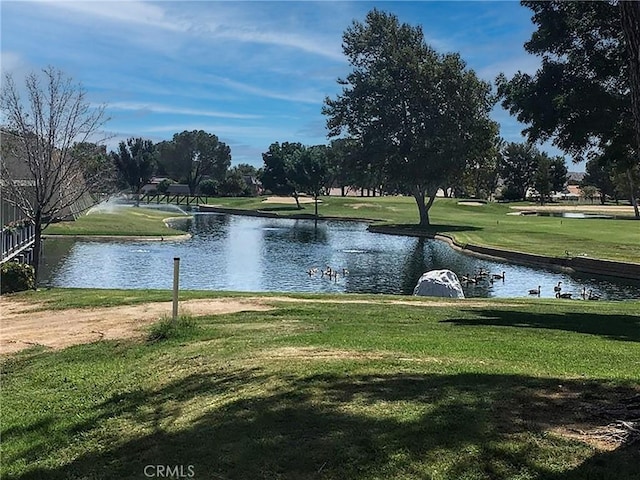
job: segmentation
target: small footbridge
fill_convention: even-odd
[[[0,260],[0,264],[10,261],[17,261],[20,263],[30,263],[32,258],[35,239],[35,225],[30,221],[25,219],[12,222],[2,227],[0,238],[1,247],[2,247]]]

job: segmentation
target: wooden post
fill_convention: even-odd
[[[178,314],[178,303],[179,281],[179,269],[180,257],[174,257],[174,264],[173,287],[173,303],[172,320],[176,321]]]

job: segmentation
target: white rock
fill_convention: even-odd
[[[414,290],[413,295],[451,298],[465,298],[460,282],[455,273],[449,270],[434,270],[426,272],[420,277]]]

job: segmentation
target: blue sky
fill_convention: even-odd
[[[308,145],[328,142],[321,107],[326,96],[334,97],[340,90],[335,80],[351,71],[341,51],[341,35],[354,19],[361,21],[373,7],[396,14],[401,21],[422,26],[427,42],[441,52],[458,51],[483,80],[493,81],[501,71],[510,76],[518,70],[534,73],[540,61],[524,51],[523,44],[533,32],[530,10],[515,2],[404,2],[332,1],[312,2],[288,1],[229,2],[17,1],[1,1],[1,68],[3,73],[11,72],[18,82],[24,74],[51,64],[83,84],[94,104],[106,103],[110,119],[105,128],[112,136],[107,145],[112,148],[123,139],[140,136],[158,142],[184,130],[202,129],[215,134],[231,147],[233,164],[244,163],[262,166],[261,154],[275,141],[298,141]],[[492,115],[501,125],[501,135],[508,141],[522,141],[520,125],[498,106]],[[555,155],[557,150],[544,148]]]

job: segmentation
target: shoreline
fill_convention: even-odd
[[[192,238],[192,234],[186,233],[185,234],[169,235],[153,235],[145,236],[141,235],[137,236],[131,235],[101,235],[65,234],[43,234],[42,239],[62,239],[66,238],[77,239],[85,239],[103,241],[121,240],[132,241],[156,241],[160,242],[165,241],[183,241]]]

